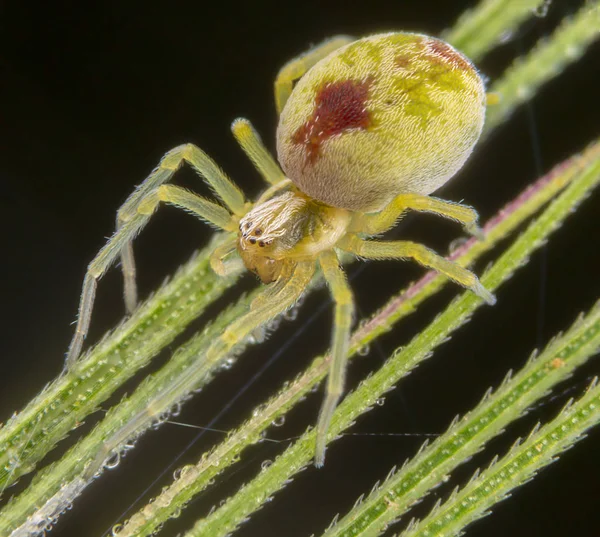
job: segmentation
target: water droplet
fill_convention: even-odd
[[[105,469],[110,470],[116,468],[120,462],[120,453],[116,452],[104,461],[104,465],[103,465]]]
[[[276,427],[280,427],[284,425],[285,421],[285,416],[279,416],[274,420],[272,421],[272,425]]]
[[[180,415],[182,408],[182,404],[181,402],[177,402],[171,411],[171,417],[175,417]]]
[[[376,400],[376,404],[379,406],[383,406],[385,403],[385,397],[381,397]]]
[[[542,4],[538,5],[533,11],[534,15],[541,18],[546,17],[550,7],[552,0],[545,0]]]
[[[232,368],[235,363],[235,359],[232,357],[230,357],[222,362],[221,367],[221,369],[226,370],[228,370]]]
[[[297,319],[299,313],[298,308],[294,307],[292,307],[283,314],[284,319],[288,321],[293,321]]]
[[[113,526],[111,534],[113,537],[117,535],[122,531],[123,527],[123,525],[121,524],[115,524],[117,525]]]
[[[261,468],[263,471],[268,469],[273,463],[271,460],[266,460],[261,463]]]
[[[357,354],[360,356],[366,356],[369,354],[370,350],[370,346],[367,344],[360,346],[357,350]]]
[[[500,35],[498,40],[500,44],[503,44],[508,42],[512,40],[514,33],[512,30],[506,30]]]
[[[194,468],[194,465],[189,464],[183,466],[179,468],[174,471],[173,476],[174,480],[178,480],[187,474],[190,470]]]

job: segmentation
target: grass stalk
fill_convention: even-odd
[[[600,386],[595,378],[592,384],[584,395],[575,403],[570,402],[556,418],[540,429],[535,428],[525,442],[515,444],[507,455],[499,461],[493,460],[490,466],[480,474],[476,474],[467,486],[453,494],[446,503],[437,507],[421,523],[413,524],[401,537],[435,537],[461,535],[467,525],[489,513],[489,509],[505,498],[517,487],[529,481],[544,467],[557,460],[558,456],[584,437],[586,430],[600,423]]]
[[[447,41],[460,50],[473,60],[478,61],[490,50],[510,38],[522,23],[532,16],[544,16],[549,4],[548,0],[483,0],[473,8],[464,12],[457,21],[453,28],[445,31],[441,36]]]
[[[551,36],[540,40],[528,54],[517,59],[506,71],[503,76],[492,84],[488,91],[498,94],[499,102],[489,107],[486,119],[485,133],[488,133],[510,117],[514,110],[521,104],[531,99],[539,90],[542,85],[558,76],[571,64],[577,61],[592,43],[600,37],[600,0],[588,1],[574,16],[564,20]]]
[[[460,419],[456,419],[444,434],[439,437],[430,445],[425,445],[413,459],[397,472],[393,470],[381,485],[377,486],[371,493],[325,532],[322,537],[373,537],[379,535],[433,488],[443,482],[456,467],[482,449],[485,444],[523,414],[525,410],[548,393],[556,385],[570,376],[574,370],[596,353],[600,347],[600,303],[597,303],[586,317],[580,318],[566,334],[557,336],[538,357],[535,352],[520,372],[513,376],[509,375],[498,390],[492,394],[489,390],[477,407]]]

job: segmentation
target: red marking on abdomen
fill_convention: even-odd
[[[449,62],[456,67],[463,70],[473,70],[472,66],[469,61],[464,58],[461,54],[456,51],[448,44],[440,40],[435,39],[431,39],[427,42],[427,46],[430,52],[433,52],[434,56],[432,57],[440,57]]]
[[[346,80],[326,83],[318,90],[315,100],[315,107],[311,116],[295,133],[291,138],[293,143],[305,145],[307,154],[307,162],[314,163],[319,156],[322,143],[327,139],[351,129],[366,129],[370,127],[372,122],[369,112],[366,107],[369,90],[374,80],[374,76],[369,76],[363,81]]]

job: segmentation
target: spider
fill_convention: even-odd
[[[353,294],[338,260],[341,251],[366,259],[409,258],[442,274],[475,293],[490,305],[496,298],[483,287],[476,275],[415,242],[373,240],[392,227],[407,210],[431,212],[462,223],[469,234],[480,234],[474,208],[428,196],[460,170],[481,134],[487,100],[482,79],[470,61],[447,43],[426,35],[407,33],[385,33],[356,40],[346,36],[335,36],[285,64],[275,80],[275,102],[280,116],[277,132],[277,164],[248,120],[238,119],[232,123],[233,135],[269,186],[256,201],[251,203],[210,157],[191,143],[172,149],[118,210],[117,230],[89,265],[83,283],[76,330],[67,353],[67,368],[74,367],[88,329],[98,280],[119,256],[123,267],[125,307],[130,314],[136,306],[137,296],[132,242],[162,202],[174,205],[225,231],[227,238],[212,254],[211,265],[218,274],[226,274],[229,264],[224,259],[235,254],[266,285],[251,305],[247,313],[231,325],[209,346],[208,357],[227,352],[261,325],[294,305],[312,280],[318,265],[330,289],[335,305],[332,346],[325,398],[318,417],[314,464],[323,466],[328,425],[343,391],[350,332],[354,314]],[[211,186],[221,205],[167,182],[185,161]]]

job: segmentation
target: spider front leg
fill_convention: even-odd
[[[381,211],[374,214],[359,215],[356,221],[351,228],[351,231],[374,235],[382,233],[393,227],[403,212],[409,209],[421,212],[430,212],[462,223],[467,232],[481,239],[484,235],[477,225],[478,219],[478,213],[471,207],[433,197],[416,194],[399,194]]]
[[[203,177],[233,214],[241,217],[246,211],[246,202],[243,193],[205,152],[192,144],[187,144],[177,147],[165,154],[158,166],[130,196],[121,207],[117,214],[117,231],[137,215],[139,204],[153,191],[170,180],[174,173],[185,162],[189,163],[198,174]],[[124,280],[124,294],[127,312],[132,313],[137,303],[137,291],[135,279],[136,272],[132,245],[130,241],[123,245],[121,252],[121,261]]]
[[[345,381],[345,373],[347,361],[350,336],[350,330],[354,314],[354,304],[353,295],[344,273],[340,267],[338,258],[334,251],[327,251],[320,255],[319,260],[325,278],[329,286],[335,302],[335,313],[329,373],[327,379],[326,394],[319,415],[316,434],[315,467],[322,467],[324,463],[327,437],[327,433],[333,413],[343,392]]]
[[[211,360],[219,355],[229,352],[233,347],[244,340],[249,334],[293,305],[300,297],[306,289],[314,275],[315,267],[314,262],[301,262],[294,266],[290,265],[288,270],[282,272],[286,275],[265,287],[252,303],[249,312],[228,326],[219,337],[212,344],[207,351],[207,360]],[[260,300],[264,296],[269,299]]]
[[[66,369],[72,369],[79,355],[89,327],[97,282],[120,254],[127,249],[135,237],[146,224],[161,201],[177,206],[194,214],[200,218],[226,231],[237,233],[237,218],[231,216],[227,210],[216,204],[174,185],[162,185],[157,189],[144,194],[137,203],[135,214],[129,218],[114,234],[89,265],[84,280],[75,333],[69,347],[66,359]]]
[[[410,258],[422,265],[438,272],[470,290],[490,305],[495,304],[496,300],[492,294],[485,289],[475,274],[453,262],[446,259],[421,244],[407,241],[370,241],[361,239],[355,235],[349,235],[338,244],[341,249],[367,259],[389,259]]]
[[[341,35],[327,40],[288,62],[280,69],[275,81],[275,98],[277,111],[280,115],[292,91],[294,82],[299,79],[312,67],[319,61],[340,47],[355,41],[355,38],[349,36]]]

